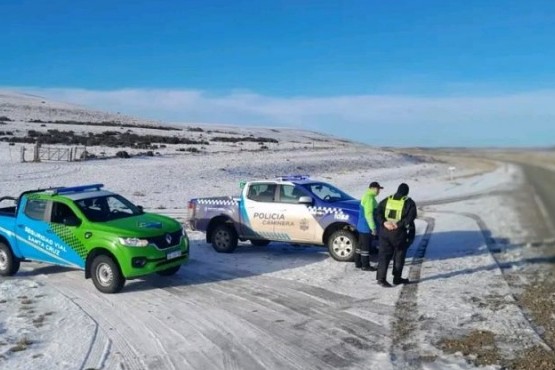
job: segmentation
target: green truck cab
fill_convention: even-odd
[[[97,289],[104,293],[116,293],[122,289],[127,279],[132,279],[154,273],[164,276],[174,275],[189,258],[189,240],[181,224],[172,218],[146,212],[120,195],[104,190],[102,184],[26,191],[17,198],[7,197],[0,198],[0,202],[13,201],[14,205],[0,209],[0,275],[9,276],[16,274],[22,261],[36,261],[83,269],[87,278],[91,278]]]

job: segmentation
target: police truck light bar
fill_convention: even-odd
[[[71,187],[66,187],[55,189],[54,189],[53,193],[56,194],[73,193],[78,192],[82,192],[90,190],[99,190],[105,185],[101,184],[90,184],[92,185],[87,185]]]
[[[308,175],[287,175],[285,176],[278,176],[278,180],[285,181],[297,181],[306,180],[310,178],[310,176]]]

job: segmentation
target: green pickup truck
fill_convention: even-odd
[[[25,192],[17,198],[9,197],[0,197],[0,204],[9,201],[12,205],[0,208],[0,275],[8,277],[18,272],[21,262],[30,261],[46,262],[85,270],[85,278],[91,278],[97,289],[104,293],[116,293],[122,289],[126,280],[154,273],[165,276],[175,274],[189,258],[189,240],[181,224],[176,220],[160,215],[147,213],[120,195],[104,190],[102,183],[82,186],[34,190]]]

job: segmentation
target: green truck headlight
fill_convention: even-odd
[[[119,240],[120,244],[129,247],[144,247],[148,246],[149,242],[145,239],[133,238],[119,238]]]

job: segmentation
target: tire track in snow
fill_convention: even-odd
[[[459,202],[478,199],[482,198],[486,196],[512,196],[516,190],[491,190],[493,191],[479,193],[469,194],[461,196],[448,197],[435,200],[431,200],[427,201],[419,202],[419,208],[423,208],[434,205],[441,205]]]
[[[392,342],[390,350],[390,357],[392,362],[397,368],[408,369],[420,369],[422,365],[420,356],[419,345],[415,337],[415,333],[418,329],[418,306],[417,302],[418,290],[418,283],[427,248],[435,226],[435,219],[431,217],[424,217],[422,218],[427,224],[426,229],[413,258],[409,272],[409,279],[414,282],[403,286],[397,302],[395,308],[392,327]]]
[[[259,276],[245,280],[240,277],[223,273],[217,273],[213,271],[200,277],[198,272],[194,272],[193,284],[197,278],[203,281],[220,281],[216,284],[203,284],[180,287],[168,287],[161,284],[156,284],[187,305],[200,305],[201,310],[211,306],[216,310],[225,309],[227,315],[231,315],[238,332],[233,334],[222,343],[220,334],[211,333],[205,328],[200,331],[207,333],[214,344],[223,348],[230,345],[240,345],[247,333],[254,332],[258,342],[262,338],[270,338],[260,350],[253,351],[256,355],[255,359],[238,355],[234,358],[245,367],[254,366],[259,362],[263,362],[265,368],[304,368],[316,366],[322,368],[349,367],[362,367],[369,350],[381,348],[390,333],[380,325],[351,314],[347,310],[353,305],[362,304],[360,300],[304,284],[284,279],[265,276]],[[376,311],[383,313],[386,309],[378,305]],[[264,347],[273,348],[271,353],[265,352]],[[371,312],[372,302],[366,301]],[[219,313],[213,320],[219,321]],[[198,314],[206,316],[205,311]],[[218,303],[213,301],[218,296]]]
[[[9,183],[26,181],[35,180],[42,180],[54,178],[59,178],[68,175],[74,174],[77,172],[81,171],[81,165],[66,171],[60,171],[63,166],[57,165],[52,168],[45,170],[39,171],[27,172],[20,174],[16,174],[7,180],[0,181],[0,183]]]
[[[97,365],[99,369],[106,368],[110,369],[116,366],[123,369],[130,370],[137,370],[146,368],[145,364],[140,361],[140,357],[133,346],[131,346],[122,333],[108,328],[117,326],[111,323],[108,318],[115,308],[111,306],[106,307],[106,301],[97,295],[91,293],[81,285],[82,279],[72,279],[71,273],[66,273],[53,276],[49,276],[49,284],[53,279],[57,280],[55,284],[51,284],[63,295],[84,312],[84,314],[92,320],[96,327],[95,334],[91,340],[90,348],[86,356],[83,360],[81,369],[86,369]],[[103,338],[106,338],[106,343],[102,343]]]
[[[362,323],[359,317],[346,312],[350,307],[368,305],[366,311],[389,314],[387,306],[374,305],[371,301],[357,299],[324,289],[288,280],[261,275],[253,278],[243,279],[241,271],[220,272],[212,270],[203,273],[202,265],[200,271],[183,272],[175,278],[179,284],[186,280],[189,284],[173,288],[161,280],[148,279],[137,284],[140,294],[135,294],[133,282],[121,295],[103,295],[89,288],[83,289],[79,271],[50,275],[47,282],[63,290],[65,295],[90,316],[98,326],[97,335],[91,339],[91,348],[81,367],[111,368],[118,367],[129,369],[156,368],[223,368],[238,369],[289,368],[306,369],[318,364],[320,368],[363,368],[368,352],[379,347],[389,333],[383,327],[370,321]],[[104,361],[99,359],[103,342],[102,333],[106,335],[111,344]],[[191,285],[187,275],[193,276]]]
[[[499,251],[496,244],[495,239],[491,238],[490,230],[484,220],[479,215],[468,212],[440,211],[434,210],[434,213],[452,214],[472,219],[476,223],[479,228],[488,250],[496,265],[502,274],[503,279],[508,286],[511,287],[513,286],[507,278],[507,264],[500,261],[497,255]],[[532,329],[535,333],[541,345],[546,349],[553,352],[555,350],[545,342],[542,335],[542,331],[538,328],[530,317],[517,302],[518,301],[512,289],[510,289],[510,295],[512,299],[512,303],[517,307]]]
[[[54,288],[63,296],[70,301],[82,311],[94,324],[94,332],[87,352],[79,369],[83,370],[91,368],[103,368],[105,362],[109,354],[112,342],[105,334],[100,331],[100,326],[97,320],[93,317],[85,310],[73,299],[68,296],[57,287]]]
[[[418,248],[409,273],[409,279],[416,280],[416,284],[410,284],[403,287],[396,307],[392,329],[391,361],[396,367],[404,369],[421,369],[422,365],[418,349],[418,344],[413,334],[417,329],[417,293],[418,281],[427,246],[432,236],[434,218],[425,218],[428,224],[425,236]],[[452,214],[472,219],[477,224],[490,254],[499,269],[506,284],[510,287],[513,287],[507,278],[506,266],[497,257],[498,250],[495,239],[491,238],[490,232],[484,220],[477,214],[466,212],[444,211],[433,210],[434,213]],[[491,190],[493,191],[421,202],[420,206],[424,208],[435,205],[442,205],[471,200],[475,200],[488,196],[513,196],[516,190]],[[539,329],[531,318],[518,303],[511,289],[510,293],[514,304],[519,310],[537,336],[540,343],[547,350],[554,350],[544,340]],[[535,241],[531,244],[550,244],[554,241],[549,239],[541,241]],[[429,229],[432,221],[431,230]]]
[[[427,227],[423,237],[417,249],[409,271],[409,279],[415,283],[404,285],[396,305],[392,328],[392,345],[390,351],[391,361],[396,367],[404,369],[421,369],[422,365],[418,343],[414,335],[416,330],[418,330],[418,306],[417,302],[418,290],[418,281],[420,277],[422,265],[425,259],[426,250],[432,235],[435,224],[435,219],[431,217],[424,217],[423,220],[427,222]],[[424,208],[434,205],[441,205],[471,200],[479,199],[486,196],[500,196],[512,194],[515,190],[495,190],[487,192],[471,194],[463,196],[452,197],[430,201],[421,202],[420,206]],[[483,234],[490,253],[494,259],[498,262],[493,252],[493,248],[491,243],[495,241],[489,237],[489,232],[484,222],[480,219],[482,223],[478,225]],[[443,212],[464,216],[466,215],[455,212]],[[503,276],[508,285],[505,275]],[[530,323],[528,316],[525,316]],[[441,213],[434,210],[434,212]]]

